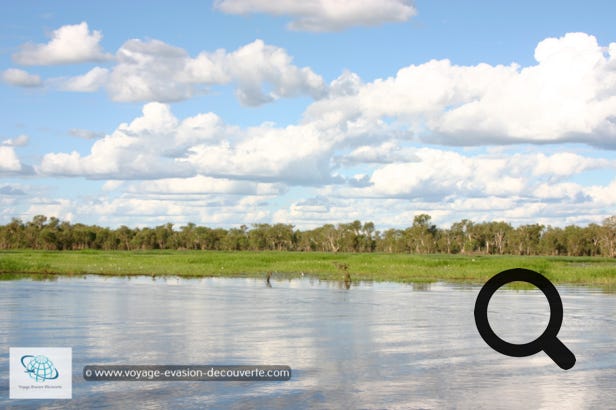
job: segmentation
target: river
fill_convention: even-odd
[[[135,277],[131,278],[86,276],[81,278],[61,277],[49,282],[26,279],[0,282],[0,407],[5,408],[206,408],[322,409],[341,408],[423,409],[428,408],[545,408],[572,409],[613,407],[616,402],[616,295],[585,287],[558,286],[564,308],[564,321],[558,337],[576,355],[577,363],[570,371],[561,370],[542,352],[526,358],[507,357],[492,350],[479,336],[472,311],[480,286],[442,283],[425,284],[359,283],[347,289],[344,283],[325,282],[307,278],[290,279],[274,276],[269,288],[264,280],[217,278],[190,279]],[[82,375],[83,366],[105,364],[158,365],[289,365],[293,373],[290,381],[207,382],[183,381],[85,381]],[[9,400],[9,347],[72,347],[73,387],[72,400]],[[538,336],[549,320],[549,306],[540,291],[502,289],[495,294],[489,309],[490,322],[499,336],[513,343],[525,343]]]

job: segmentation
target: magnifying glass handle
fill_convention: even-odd
[[[544,351],[558,366],[564,370],[568,370],[574,366],[576,362],[576,357],[559,339],[555,337],[550,343],[546,343],[544,347]]]

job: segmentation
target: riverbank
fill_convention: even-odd
[[[502,270],[517,267],[522,267],[538,271],[556,283],[564,283],[616,287],[616,259],[592,257],[498,256],[424,255],[365,253],[317,253],[285,252],[161,251],[42,251],[21,250],[0,252],[0,278],[9,279],[21,274],[74,275],[94,274],[123,276],[132,275],[143,275],[195,277],[264,277],[270,271],[276,277],[309,275],[326,280],[343,280],[347,272],[354,281],[364,280],[402,282],[460,281],[481,283]]]

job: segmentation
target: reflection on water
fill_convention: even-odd
[[[382,408],[606,408],[615,403],[616,357],[616,296],[585,288],[559,287],[566,315],[559,337],[576,354],[577,364],[571,371],[562,371],[543,353],[524,358],[510,358],[492,351],[480,338],[474,324],[473,309],[479,286],[440,284],[353,283],[348,290],[345,282],[323,282],[309,278],[284,280],[273,275],[269,282],[259,279],[99,278],[61,278],[53,282],[22,280],[0,282],[0,345],[0,407],[29,405],[61,408]],[[294,371],[289,382],[84,382],[80,372],[86,364],[288,364]],[[8,346],[35,346],[69,346],[73,348],[73,401],[8,401]],[[547,323],[546,302],[530,291],[501,290],[509,300]],[[536,323],[515,315],[501,315],[508,306],[489,305],[499,322],[498,327],[504,332],[537,332]]]

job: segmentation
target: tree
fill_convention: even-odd
[[[414,217],[413,225],[405,230],[405,234],[409,251],[416,253],[430,253],[434,251],[435,245],[435,241],[437,230],[435,225],[431,224],[431,216],[427,214],[419,214]]]
[[[405,251],[404,231],[400,230],[391,228],[382,233],[381,240],[377,244],[377,249],[380,251],[390,253],[400,253]]]
[[[268,239],[269,231],[271,228],[270,224],[263,223],[261,224],[253,224],[253,228],[248,232],[248,236],[249,246],[251,250],[263,250],[268,249]]]
[[[25,223],[15,217],[5,225],[0,225],[0,249],[15,249],[22,248],[56,250],[102,249],[108,250],[161,249],[227,250],[273,250],[280,251],[367,252],[458,253],[467,254],[479,251],[488,254],[597,256],[616,257],[616,215],[605,218],[601,225],[593,224],[583,227],[572,225],[562,228],[534,224],[524,225],[514,228],[508,223],[501,221],[475,223],[467,219],[453,223],[449,229],[438,229],[433,223],[429,214],[419,214],[414,217],[412,225],[405,229],[389,229],[382,232],[376,231],[374,223],[356,220],[350,223],[328,224],[309,230],[296,230],[292,224],[254,224],[251,229],[244,225],[238,228],[211,228],[190,223],[176,231],[171,223],[149,228],[130,228],[124,225],[114,229],[94,225],[76,224],[43,215],[35,215],[31,221]]]
[[[600,240],[602,252],[605,256],[616,257],[616,215],[605,218],[602,224],[601,235],[600,233],[601,239]]]
[[[119,243],[120,249],[127,250],[132,250],[131,244],[133,239],[135,235],[135,232],[123,224],[117,231],[117,236]]]
[[[24,224],[20,219],[16,218],[12,218],[11,222],[3,227],[0,231],[0,249],[15,249],[24,248],[28,246],[25,235],[25,228]]]
[[[565,235],[563,229],[556,227],[556,228],[548,226],[541,238],[540,245],[540,253],[544,255],[552,255],[554,256],[567,254],[567,247]]]
[[[231,228],[228,232],[223,241],[224,249],[229,250],[247,250],[249,247],[247,231],[247,226],[243,225],[239,228]]]
[[[279,223],[269,228],[268,239],[270,249],[281,251],[285,250],[288,251],[293,249],[294,241],[294,236],[293,225]]]
[[[457,253],[461,250],[458,242],[456,240],[456,236],[454,232],[450,229],[444,229],[441,233],[437,242],[437,247],[440,252],[444,252],[448,254]]]
[[[522,225],[515,229],[512,237],[512,241],[515,247],[515,252],[519,255],[530,255],[537,254],[539,249],[539,243],[545,226],[538,224],[530,224],[528,225]]]
[[[322,248],[327,251],[333,252],[337,252],[340,248],[341,232],[332,224],[326,224],[317,230],[318,234],[318,241],[322,243]]]
[[[473,251],[475,246],[474,233],[473,229],[474,227],[474,223],[468,219],[464,219],[451,225],[451,230],[454,236],[455,240],[459,245],[461,255]]]
[[[372,222],[365,222],[362,228],[362,240],[360,244],[360,251],[365,252],[373,252],[376,247],[376,239],[379,233],[375,231],[375,224]]]
[[[566,242],[568,256],[580,256],[584,254],[584,250],[586,246],[586,242],[583,233],[582,228],[574,225],[570,225],[564,228],[564,234]]]

